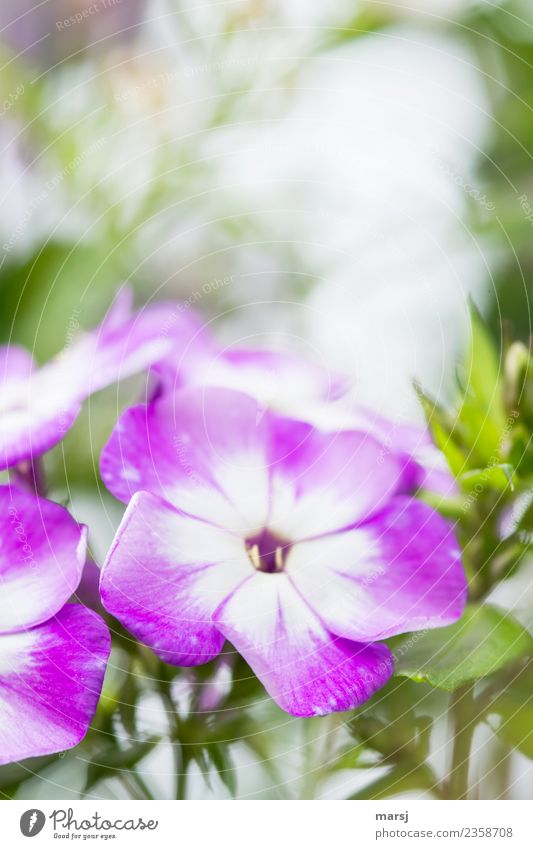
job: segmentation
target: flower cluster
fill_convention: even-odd
[[[98,702],[110,648],[109,630],[102,617],[81,605],[67,604],[81,581],[86,558],[87,529],[79,526],[64,508],[27,489],[27,474],[21,474],[47,450],[59,442],[75,421],[85,397],[123,377],[144,370],[169,351],[170,341],[161,334],[161,324],[169,309],[165,304],[132,314],[130,294],[126,289],[119,296],[100,327],[74,341],[54,361],[37,369],[29,352],[13,345],[0,349],[0,469],[9,469],[10,482],[0,487],[0,689],[0,764],[71,748],[84,737]]]
[[[81,581],[86,558],[87,529],[77,524],[64,508],[47,500],[20,475],[21,470],[58,442],[74,423],[85,397],[123,377],[149,368],[150,400],[122,414],[101,456],[101,472],[105,485],[127,508],[101,573],[100,591],[103,607],[167,663],[186,667],[205,663],[222,653],[226,640],[244,657],[273,699],[286,711],[300,717],[356,708],[383,686],[393,673],[393,657],[384,640],[397,633],[449,625],[462,615],[467,587],[453,528],[413,494],[422,486],[448,490],[451,480],[425,432],[378,419],[352,401],[348,381],[295,354],[247,349],[222,351],[198,319],[163,303],[133,314],[128,292],[120,294],[101,326],[72,343],[56,360],[38,369],[27,351],[11,346],[0,350],[0,468],[9,470],[11,482],[0,487],[0,574],[3,584],[0,624],[0,763],[55,752],[75,745],[85,734],[98,702],[110,646],[109,629],[101,616],[79,604],[68,604]]]
[[[243,656],[277,704],[295,716],[309,716],[356,708],[387,682],[393,671],[393,658],[383,639],[409,630],[445,626],[460,618],[466,600],[466,580],[452,526],[412,495],[419,486],[449,489],[452,478],[435,463],[426,432],[383,421],[350,402],[348,381],[294,354],[246,349],[221,351],[205,330],[191,329],[187,342],[153,368],[160,384],[151,402],[125,411],[101,457],[101,475],[110,492],[129,505],[101,573],[102,604],[134,635],[168,663],[184,666],[203,664],[220,654],[226,640]],[[425,451],[430,467],[420,463]]]

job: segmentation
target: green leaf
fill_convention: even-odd
[[[527,533],[533,532],[533,497],[530,503],[527,504],[521,515],[517,525],[517,530],[524,531]]]
[[[348,798],[352,800],[376,800],[394,797],[401,793],[417,790],[424,790],[434,793],[438,783],[431,769],[425,765],[400,765],[395,767],[386,774]]]
[[[435,445],[442,451],[453,474],[457,476],[464,472],[468,467],[467,458],[463,446],[464,441],[460,426],[452,416],[424,391],[420,385],[415,381],[414,388],[416,392]]]
[[[134,768],[152,749],[158,741],[158,737],[153,737],[145,741],[136,742],[126,749],[119,749],[115,744],[95,754],[88,767],[85,792],[92,788],[100,779],[116,776],[117,772],[128,771]]]
[[[60,755],[56,754],[54,755],[28,759],[20,763],[11,763],[0,767],[0,798],[13,798],[19,785],[28,780],[33,778],[50,765],[61,760]]]
[[[426,682],[437,688],[452,691],[464,684],[479,679],[496,671],[511,661],[530,653],[533,647],[533,640],[526,629],[511,616],[489,605],[480,606],[469,605],[460,621],[445,628],[416,633],[399,638],[391,645],[395,659],[396,675],[404,676],[416,681]]]
[[[136,708],[139,696],[139,689],[136,676],[130,672],[126,677],[120,692],[120,700],[118,703],[118,711],[123,724],[126,731],[130,737],[135,737],[137,732],[136,725]]]
[[[236,783],[236,769],[230,756],[228,746],[222,743],[211,743],[206,746],[208,756],[212,763],[223,783],[230,793],[232,797],[235,797],[237,792]]]
[[[464,368],[464,378],[465,388],[458,418],[460,424],[467,437],[467,445],[471,450],[470,456],[479,466],[497,460],[501,457],[502,439],[506,425],[506,419],[501,372],[500,358],[489,332],[475,308],[471,308],[471,342]]]
[[[488,723],[504,743],[513,748],[517,749],[528,758],[533,759],[533,694],[531,686],[531,665],[529,665],[506,686],[505,690],[498,694],[487,709]]]
[[[480,469],[473,469],[461,475],[459,479],[463,489],[470,491],[474,490],[479,483],[484,487],[491,487],[502,491],[509,487],[513,490],[514,486],[513,475],[514,477],[514,468],[511,464],[505,463],[499,463]]]
[[[498,426],[503,427],[505,422],[505,414],[501,384],[501,365],[500,358],[492,338],[476,308],[471,307],[471,342],[466,362],[466,375],[467,383],[466,390],[489,415]]]

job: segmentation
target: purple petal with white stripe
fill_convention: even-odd
[[[2,397],[3,391],[9,389],[19,381],[27,379],[31,374],[34,368],[34,362],[32,356],[25,348],[15,345],[8,346],[0,346],[0,400]]]
[[[221,529],[181,514],[166,501],[141,491],[134,496],[127,510],[103,569],[101,579],[101,595],[104,606],[136,637],[149,646],[166,662],[186,666],[205,663],[220,653],[225,639],[211,621],[212,613],[224,598],[245,578],[254,573],[242,539]]]
[[[384,453],[381,445],[367,432],[347,431],[336,433],[322,433],[308,425],[287,419],[270,417],[270,450],[271,506],[268,524],[270,529],[282,537],[292,540],[302,540],[345,528],[380,510],[402,485],[408,460],[403,464],[393,455]]]
[[[218,347],[203,327],[199,328],[195,337],[194,344],[190,344],[187,354],[180,362],[171,362],[166,358],[154,367],[155,373],[159,375],[167,390],[188,386],[223,388],[245,393],[257,399],[261,405],[282,414],[292,414],[297,406],[299,414],[311,412],[317,404],[324,404],[337,399],[344,395],[351,383],[347,377],[331,371],[313,360],[297,353],[249,348],[223,349]]]
[[[383,644],[366,645],[337,638],[330,633],[308,606],[285,574],[256,573],[240,585],[215,613],[214,620],[220,630],[243,656],[279,706],[294,716],[314,716],[357,708],[387,682],[393,671],[393,662],[389,649]]]
[[[0,469],[9,467],[46,451],[62,440],[80,412],[83,401],[92,393],[114,382],[143,370],[161,358],[177,345],[167,328],[173,327],[174,305],[158,304],[146,307],[139,313],[130,316],[131,307],[128,294],[122,293],[99,328],[82,336],[53,360],[41,368],[29,370],[30,357],[17,348],[11,348],[0,357]]]
[[[75,522],[65,508],[50,501],[39,498],[17,487],[5,485],[0,487],[0,514],[3,518],[0,539],[0,633],[32,626],[45,621],[55,614],[66,602],[79,584],[86,555],[87,535],[86,529]]]
[[[210,387],[184,390],[150,405],[133,408],[123,415],[102,454],[101,471],[105,484],[115,496],[126,502],[140,488],[157,493],[184,511],[219,525],[250,536],[267,523],[281,536],[298,539],[337,530],[358,521],[381,508],[402,483],[404,468],[394,456],[384,454],[382,447],[369,434],[357,432],[322,434],[307,424],[280,418],[265,410],[252,397],[228,390]]]
[[[413,499],[398,496],[381,513],[359,526],[348,531],[293,545],[287,557],[286,571],[303,596],[332,632],[350,639],[368,641],[380,640],[403,632],[447,626],[461,617],[466,602],[467,586],[458,544],[452,527],[428,506]]]
[[[269,504],[268,442],[265,437],[269,420],[264,417],[256,401],[248,396],[226,390],[211,389],[188,389],[163,398],[146,407],[136,407],[126,412],[120,420],[101,456],[101,473],[106,486],[119,499],[127,502],[133,493],[143,489],[160,495],[185,512],[226,528],[245,533],[263,525],[267,519]]]
[[[0,635],[0,764],[58,752],[73,747],[83,739],[96,708],[101,690],[110,647],[110,636],[106,625],[97,614],[79,606],[67,605],[54,618],[43,624],[19,633]]]
[[[455,485],[442,453],[433,445],[428,429],[414,424],[388,419],[354,401],[353,379],[299,353],[256,348],[221,348],[197,316],[189,312],[189,320],[195,332],[189,332],[185,356],[166,356],[153,369],[159,380],[161,392],[168,393],[188,386],[225,388],[245,393],[257,399],[262,406],[300,421],[305,421],[322,431],[357,430],[367,431],[384,446],[385,451],[398,457],[404,467],[403,490],[408,493],[421,486],[443,495],[455,492]],[[180,327],[176,334],[182,355],[184,349],[180,339],[182,332]]]

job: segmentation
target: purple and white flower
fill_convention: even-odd
[[[79,584],[85,560],[87,536],[86,529],[78,525],[63,507],[12,486],[1,486],[0,491],[0,580],[1,584],[0,605],[0,764],[57,752],[74,746],[84,737],[98,702],[110,648],[109,629],[98,615],[82,606],[65,604]]]
[[[425,488],[445,496],[455,491],[455,484],[442,453],[436,448],[427,429],[416,424],[389,420],[353,400],[356,393],[353,380],[348,376],[329,370],[327,366],[295,352],[239,347],[222,349],[199,319],[189,314],[191,325],[187,347],[183,345],[181,327],[175,349],[154,366],[153,371],[159,380],[160,393],[171,393],[186,386],[215,386],[242,392],[255,398],[264,406],[286,416],[307,422],[326,432],[363,429],[370,432],[382,443],[384,450],[415,461],[409,466],[412,475],[412,488]]]
[[[119,380],[141,371],[165,355],[175,343],[165,331],[170,311],[169,304],[158,304],[148,307],[136,314],[132,314],[130,292],[126,288],[117,298],[100,327],[82,336],[56,358],[41,368],[36,368],[29,352],[17,346],[0,347],[0,469],[4,469],[43,453],[61,441],[78,416],[84,400],[94,392]],[[179,333],[185,323],[174,321],[173,332]]]
[[[114,495],[129,505],[103,568],[100,587],[104,606],[133,634],[167,662],[185,667],[204,663],[219,655],[227,638],[243,656],[279,706],[295,716],[309,716],[356,708],[385,684],[393,672],[393,658],[383,639],[410,630],[445,626],[459,619],[465,603],[466,581],[453,528],[429,507],[405,495],[406,465],[365,431],[321,432],[307,423],[278,416],[247,395],[224,388],[183,389],[123,414],[101,458],[103,480]]]

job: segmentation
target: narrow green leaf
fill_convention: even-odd
[[[227,745],[216,743],[209,743],[206,748],[211,761],[223,783],[230,793],[232,797],[235,797],[237,789],[236,786],[236,772],[235,767],[229,753]]]
[[[466,392],[475,399],[480,406],[487,412],[488,416],[498,428],[503,428],[506,416],[504,407],[501,380],[502,363],[493,340],[476,308],[471,307],[471,342],[466,363]]]
[[[470,605],[459,622],[445,628],[416,633],[399,638],[391,644],[395,660],[396,675],[404,676],[416,681],[426,682],[437,688],[452,691],[464,684],[493,673],[511,661],[530,653],[533,648],[533,640],[526,629],[511,616],[489,605],[480,606]]]
[[[528,666],[510,682],[502,692],[498,694],[487,709],[488,723],[498,736],[509,746],[517,749],[528,758],[533,759],[533,694],[531,686],[531,676],[532,668]]]
[[[458,419],[462,429],[467,434],[466,445],[469,449],[469,456],[480,466],[497,461],[501,458],[502,440],[506,425],[506,418],[501,371],[500,358],[495,345],[477,310],[472,306],[471,315],[471,342],[464,368],[464,389]]]
[[[514,474],[514,468],[511,464],[505,463],[499,463],[484,468],[471,470],[461,475],[459,479],[463,489],[470,491],[474,490],[478,485],[485,487],[495,488],[502,491],[509,487],[513,490],[514,486],[513,476]]]
[[[60,759],[60,755],[52,755],[38,758],[27,759],[22,763],[11,763],[0,767],[0,795],[4,796],[12,797],[16,791],[18,786],[27,780],[33,778],[49,766]]]
[[[429,767],[425,765],[415,766],[405,765],[397,765],[386,774],[348,798],[352,800],[377,800],[390,798],[402,793],[414,790],[424,790],[434,793],[437,784],[437,780]]]
[[[462,446],[463,441],[460,426],[452,416],[424,391],[416,381],[413,386],[416,392],[435,445],[442,451],[453,474],[457,476],[464,472],[468,467],[467,458]]]
[[[116,746],[110,746],[102,751],[95,754],[88,767],[85,793],[100,780],[115,775],[119,771],[130,770],[151,751],[154,745],[158,742],[158,738],[153,737],[148,740],[134,743],[126,749],[120,749]]]

